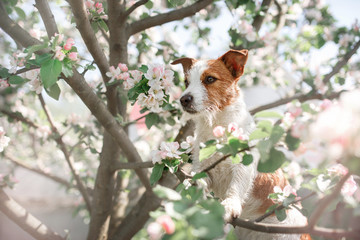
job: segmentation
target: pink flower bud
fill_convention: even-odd
[[[76,43],[75,42],[72,38],[68,38],[66,42],[66,44],[68,44],[72,46]]]
[[[165,230],[166,234],[173,234],[175,230],[175,224],[171,218],[171,217],[167,215],[163,215],[159,217],[158,217],[156,221],[156,222],[160,224],[164,230]]]
[[[121,80],[125,80],[125,81],[129,79],[130,76],[128,72],[124,72],[124,73],[119,74],[117,79]]]
[[[228,131],[229,133],[238,131],[238,124],[234,122],[233,122],[229,124],[228,127]]]
[[[102,8],[102,3],[96,2],[95,5],[95,7],[99,9],[100,8]]]
[[[225,132],[225,128],[221,126],[216,126],[213,130],[213,132],[214,136],[218,138],[219,137],[223,136]]]
[[[64,47],[65,50],[70,50],[72,47],[73,46],[69,44],[65,44]]]
[[[128,68],[126,64],[120,63],[119,62],[118,66],[122,72],[127,72],[128,70]]]
[[[324,110],[330,107],[331,105],[332,107],[332,101],[329,100],[329,99],[325,99],[321,102],[320,107],[323,111]]]
[[[148,233],[151,240],[157,240],[161,238],[162,231],[161,226],[160,224],[156,222],[153,222],[149,224],[147,228],[147,233]]]
[[[93,1],[86,1],[85,3],[86,7],[90,9],[91,7],[92,9],[94,5]]]
[[[96,12],[99,14],[103,13],[104,11],[104,9],[103,8],[99,8]]]
[[[68,56],[70,60],[75,61],[77,61],[78,60],[77,55],[79,53],[75,52],[70,52]]]

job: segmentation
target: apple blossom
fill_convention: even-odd
[[[169,215],[162,215],[156,219],[156,222],[160,224],[164,230],[166,234],[173,234],[175,231],[175,224],[172,219]]]
[[[68,55],[69,59],[72,61],[77,61],[78,59],[78,53],[76,52],[70,52]]]
[[[7,147],[10,141],[10,138],[6,136],[5,137],[5,132],[3,128],[3,127],[0,126],[0,152],[3,152],[4,148]]]
[[[221,126],[216,126],[213,130],[213,135],[218,138],[223,136],[225,133],[225,128]]]
[[[161,238],[162,232],[162,226],[158,223],[157,222],[154,222],[150,223],[147,227],[147,232],[151,240],[157,240]]]
[[[123,72],[127,72],[128,70],[128,68],[126,64],[120,63],[118,65],[119,69]]]
[[[187,136],[186,139],[186,141],[183,141],[180,145],[182,149],[186,150],[185,153],[190,153],[192,150],[194,146],[195,138],[192,136]]]
[[[178,142],[162,142],[160,146],[160,150],[166,152],[166,156],[170,158],[181,158],[180,156],[182,153],[178,150],[180,146]]]
[[[63,61],[63,60],[65,57],[66,56],[64,52],[63,52],[61,47],[60,46],[56,46],[55,49],[55,53],[54,57],[58,59],[59,61]]]
[[[0,89],[3,89],[9,87],[10,85],[6,79],[1,79],[0,77]]]
[[[353,193],[355,193],[357,189],[357,185],[353,177],[354,176],[350,176],[344,184],[341,190],[341,193],[345,196],[351,196],[355,194]]]
[[[111,78],[110,81],[115,80],[113,79],[117,78],[120,73],[120,69],[118,68],[113,67],[115,66],[110,66],[109,68],[109,72],[106,72],[106,76],[110,78]]]
[[[70,50],[75,43],[75,42],[72,38],[68,38],[64,46],[65,51],[66,50]]]

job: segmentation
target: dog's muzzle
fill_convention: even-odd
[[[187,95],[182,96],[180,99],[181,104],[184,110],[189,113],[194,113],[198,112],[194,109],[193,102],[193,96],[189,94],[185,94]]]

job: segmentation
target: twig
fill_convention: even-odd
[[[66,188],[70,188],[72,187],[71,183],[64,179],[54,175],[50,173],[48,173],[40,169],[32,167],[24,163],[12,156],[8,154],[5,154],[5,157],[12,162],[17,165],[21,167],[31,171],[37,173],[50,179],[60,184],[65,186]]]
[[[167,23],[173,21],[182,19],[193,15],[197,12],[211,4],[214,0],[198,0],[198,1],[189,6],[185,7],[165,13],[159,14],[155,16],[151,17],[148,17],[130,24],[127,28],[128,36],[128,37],[149,28]]]
[[[286,207],[282,204],[280,205],[271,211],[270,211],[259,217],[254,220],[254,222],[260,222],[264,220],[266,218],[272,215],[276,210],[280,210]],[[297,199],[289,203],[291,204],[288,205],[291,205],[299,202],[309,198],[317,194],[314,192],[313,192],[308,195],[304,197]]]
[[[38,124],[37,124],[33,122],[27,118],[23,116],[19,113],[10,112],[10,111],[4,109],[0,109],[0,112],[8,116],[9,117],[21,122],[22,122],[31,127],[35,128],[35,129],[39,127]]]
[[[16,75],[24,73],[35,69],[39,69],[41,67],[36,66],[32,66],[28,68],[23,68],[16,71],[17,72],[13,74]]]
[[[268,109],[269,109],[283,105],[293,101],[293,100],[297,100],[300,102],[306,102],[304,101],[319,99],[317,100],[329,99],[333,99],[338,98],[343,91],[339,91],[341,92],[334,92],[330,94],[326,95],[321,94],[315,92],[311,94],[303,94],[297,95],[290,97],[281,99],[268,104],[263,105],[250,110],[250,113],[253,115],[258,112]]]
[[[327,238],[334,238],[349,237],[355,238],[359,236],[357,232],[353,231],[350,231],[342,229],[338,229],[318,227],[317,226],[313,227],[313,228],[307,225],[303,226],[284,226],[273,224],[256,223],[251,221],[237,218],[230,223],[235,226],[256,231],[260,232],[269,233],[297,234],[301,234],[308,233],[314,235],[321,236]]]
[[[260,29],[266,16],[266,14],[273,0],[263,0],[261,6],[260,12],[263,12],[263,14],[260,14],[260,13],[256,15],[252,24],[252,25],[255,29],[257,33]]]
[[[311,227],[315,226],[315,225],[318,221],[322,215],[322,214],[331,202],[338,196],[341,191],[342,188],[346,181],[351,175],[350,170],[347,174],[342,177],[335,187],[335,188],[331,194],[324,197],[325,198],[320,199],[314,211],[309,220],[309,224],[307,224]]]
[[[214,168],[220,163],[225,160],[229,157],[233,155],[232,154],[229,154],[225,155],[213,163],[209,166],[199,172],[208,172],[212,169]],[[239,153],[250,150],[252,148],[256,146],[251,146],[246,148],[245,148],[238,151],[237,153]]]
[[[4,190],[0,187],[0,211],[4,213],[5,215],[33,237],[34,238],[40,240],[66,240],[57,233],[53,231],[38,219],[28,212],[19,204],[16,201],[6,194]]]
[[[51,127],[52,131],[55,136],[55,140],[59,146],[61,151],[63,152],[65,159],[69,167],[76,182],[76,184],[86,204],[88,211],[91,212],[91,203],[90,198],[86,189],[83,183],[73,165],[73,161],[70,154],[65,145],[62,139],[61,135],[55,125],[49,111],[48,110],[44,100],[41,94],[38,95],[42,107],[44,111],[48,121]]]
[[[146,4],[149,1],[147,0],[140,0],[138,1],[134,4],[127,10],[126,11],[123,17],[121,18],[125,19],[126,18],[134,11],[139,7],[142,5]]]
[[[331,72],[326,75],[325,76],[323,79],[323,83],[326,84],[330,81],[331,77],[332,77],[339,72],[342,67],[346,65],[349,59],[356,53],[360,46],[360,39],[354,46],[351,50],[344,55],[341,60],[339,60],[333,68]]]

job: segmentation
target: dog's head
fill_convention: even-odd
[[[185,81],[186,89],[181,96],[180,101],[183,108],[186,112],[193,114],[205,112],[216,112],[233,103],[239,95],[239,90],[237,84],[240,77],[243,73],[248,56],[248,50],[243,50],[239,51],[235,50],[230,50],[217,59],[204,61],[190,58],[179,58],[170,64],[182,64],[185,75]]]

